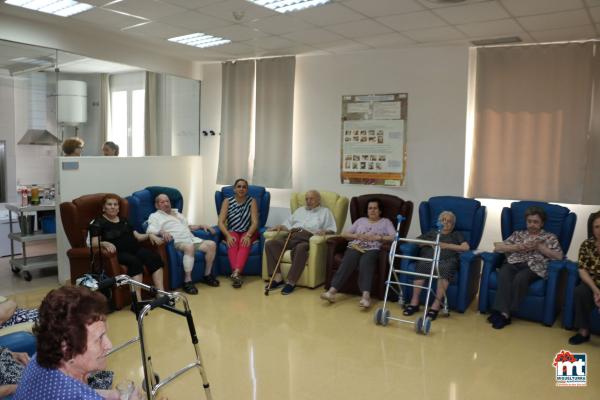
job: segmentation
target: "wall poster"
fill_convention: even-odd
[[[405,177],[406,155],[407,94],[407,93],[397,93],[393,94],[357,95],[342,95],[342,137],[341,182],[348,184],[362,184],[392,186],[403,186]]]

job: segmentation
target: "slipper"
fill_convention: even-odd
[[[414,306],[412,305],[407,305],[403,313],[404,316],[410,316],[419,311],[420,307],[419,305]]]
[[[370,307],[371,306],[371,302],[370,299],[362,298],[361,299],[359,302],[359,306],[364,309],[366,309]]]
[[[432,321],[436,320],[437,316],[438,316],[439,310],[429,309],[427,313],[427,317],[429,317]]]

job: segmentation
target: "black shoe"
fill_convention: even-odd
[[[492,324],[496,322],[501,314],[499,312],[494,310],[491,314],[492,315],[488,316],[487,321]]]
[[[579,345],[589,341],[590,340],[590,336],[588,333],[588,336],[584,336],[579,333],[578,333],[573,336],[569,338],[569,344],[574,345]]]
[[[510,324],[511,324],[511,319],[509,316],[508,318],[501,314],[498,314],[498,316],[496,320],[492,323],[492,327],[495,329],[502,329],[506,326]]]
[[[232,287],[237,289],[242,287],[243,282],[242,278],[238,275],[231,275],[232,283]]]
[[[217,287],[221,284],[220,283],[215,277],[210,274],[209,275],[205,275],[202,279],[201,282],[209,286],[213,287]]]
[[[438,316],[439,310],[429,309],[426,315],[432,320],[430,321],[432,321],[436,320]]]
[[[286,284],[281,291],[282,296],[283,295],[287,295],[291,294],[294,290],[296,285]]]
[[[188,294],[194,295],[198,294],[198,290],[194,285],[192,281],[188,281],[183,283],[183,290]]]
[[[278,288],[283,285],[284,285],[284,281],[277,281],[273,280],[271,283],[270,287],[269,284],[265,285],[265,289],[270,290],[274,290]]]
[[[420,307],[419,305],[410,305],[410,304],[406,306],[403,312],[403,315],[406,316],[410,316],[414,314],[419,311]]]

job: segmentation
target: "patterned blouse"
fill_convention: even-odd
[[[246,201],[239,205],[234,196],[228,198],[227,223],[227,230],[234,232],[246,232],[249,230],[251,223],[251,206],[253,198],[247,195]]]
[[[514,245],[515,244],[524,244],[536,241],[541,241],[549,249],[553,251],[558,251],[562,252],[559,241],[555,234],[542,230],[536,235],[532,235],[526,230],[514,231],[504,242],[504,244]],[[547,274],[547,264],[550,259],[537,250],[533,250],[529,251],[522,251],[511,253],[508,257],[508,261],[510,264],[527,263],[530,269],[540,277],[545,278]]]
[[[595,243],[595,239],[586,239],[581,245],[579,251],[578,264],[580,269],[585,269],[589,274],[596,285],[600,288],[600,253]]]

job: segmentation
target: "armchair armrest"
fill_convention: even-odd
[[[554,322],[557,311],[557,302],[558,298],[557,294],[558,290],[558,283],[561,271],[565,269],[565,264],[563,260],[555,260],[549,262],[547,272],[546,292],[544,300],[544,307],[542,323],[547,326],[551,326]]]
[[[345,251],[344,250],[347,246],[349,242],[347,240],[340,236],[334,236],[327,239],[327,244],[329,253],[333,254],[341,252]]]
[[[572,329],[574,325],[574,292],[577,285],[579,284],[580,280],[577,263],[566,259],[564,267],[567,272],[567,280],[565,290],[565,295],[562,320],[563,327],[566,329]]]
[[[482,313],[487,313],[489,306],[489,282],[491,273],[496,271],[496,270],[502,263],[505,258],[505,255],[501,253],[484,252],[480,255],[483,261],[483,266],[481,274],[481,281],[479,293],[479,311]]]
[[[220,232],[215,233],[214,235],[209,231],[201,229],[193,231],[192,230],[192,234],[197,237],[206,240],[211,240],[217,242]]]

